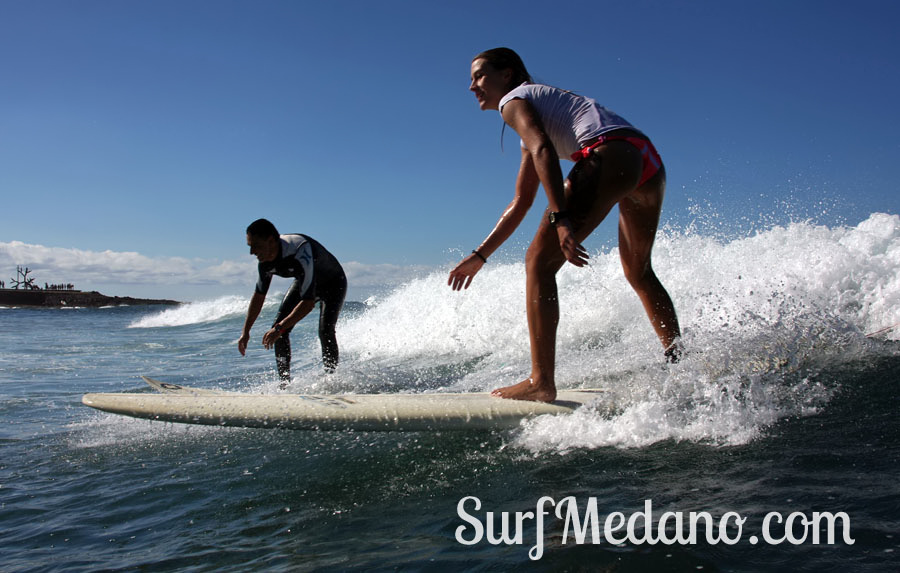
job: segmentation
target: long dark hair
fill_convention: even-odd
[[[517,86],[525,82],[532,83],[532,79],[519,55],[511,49],[504,47],[499,47],[482,52],[474,57],[472,61],[483,59],[487,61],[490,65],[499,70],[509,70],[513,71],[510,88]]]

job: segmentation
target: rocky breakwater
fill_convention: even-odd
[[[108,296],[95,291],[88,292],[68,290],[0,289],[0,306],[19,307],[92,307],[135,305],[174,305],[181,304],[177,301],[160,299],[149,299],[113,296]]]

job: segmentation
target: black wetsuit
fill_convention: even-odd
[[[275,319],[276,324],[292,312],[302,299],[320,302],[319,336],[322,347],[324,367],[331,372],[338,364],[339,354],[335,328],[346,295],[347,281],[343,270],[337,259],[319,243],[310,237],[300,234],[280,235],[279,256],[272,262],[259,263],[259,279],[256,286],[256,293],[266,295],[273,275],[295,279],[285,295]],[[289,336],[291,329],[284,329],[275,344],[276,363],[280,377],[284,380],[290,380],[291,345]]]

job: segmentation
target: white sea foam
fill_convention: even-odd
[[[534,451],[606,446],[636,447],[668,439],[737,444],[756,438],[768,426],[784,417],[809,413],[827,404],[833,392],[816,374],[831,363],[848,361],[870,350],[864,334],[900,323],[900,216],[875,213],[857,226],[826,227],[804,222],[777,227],[728,242],[691,233],[660,233],[654,252],[654,267],[675,301],[689,354],[679,365],[664,367],[661,348],[638,300],[623,277],[617,250],[594,254],[588,270],[565,266],[558,278],[562,313],[558,338],[557,382],[560,387],[605,387],[615,407],[528,422],[513,443]],[[406,284],[361,316],[341,323],[342,351],[358,369],[422,369],[424,374],[408,378],[411,387],[396,390],[483,391],[526,378],[529,370],[528,338],[524,307],[524,266],[520,264],[486,265],[467,292],[451,292],[442,272]],[[443,367],[451,373],[435,384],[427,379]],[[882,336],[900,340],[900,328]]]
[[[142,317],[130,324],[128,328],[151,328],[181,326],[211,322],[246,314],[248,302],[246,298],[232,295],[210,300],[189,303],[175,307]],[[266,305],[274,304],[273,299],[267,299]]]
[[[75,448],[130,447],[140,446],[170,448],[175,440],[188,441],[208,440],[224,431],[234,431],[236,429],[212,426],[185,424],[170,424],[100,412],[93,414],[85,420],[69,424],[68,428],[73,431],[70,444]]]
[[[678,365],[665,366],[661,348],[638,300],[623,277],[617,249],[593,254],[590,268],[564,267],[558,278],[562,316],[557,347],[557,381],[560,388],[601,387],[608,391],[597,407],[568,416],[536,418],[511,435],[511,446],[534,452],[563,452],[573,448],[640,447],[666,440],[683,440],[724,445],[741,444],[764,435],[775,422],[826,408],[836,389],[826,374],[831,368],[886,351],[864,334],[900,323],[900,216],[875,214],[855,226],[826,227],[805,222],[775,227],[742,238],[724,240],[690,232],[660,232],[654,252],[654,266],[676,303],[688,353]],[[446,283],[446,272],[433,273],[403,285],[360,314],[347,313],[337,328],[343,360],[336,375],[322,375],[314,320],[308,320],[308,332],[295,336],[293,392],[435,392],[484,391],[528,377],[530,361],[524,302],[524,264],[498,264],[491,261],[464,292],[452,292]],[[136,328],[168,327],[240,319],[246,311],[245,298],[225,297],[152,313],[130,325]],[[272,379],[266,378],[251,391],[278,392]],[[880,337],[900,341],[900,328],[883,333]],[[221,324],[230,333],[235,325]],[[274,295],[267,304],[279,303]]]

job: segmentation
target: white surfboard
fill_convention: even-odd
[[[221,390],[216,390],[188,387],[160,381],[146,376],[140,376],[149,386],[162,393],[169,394],[200,396],[207,396],[229,394],[234,394],[241,395],[240,393]]]
[[[279,394],[264,395],[191,388],[144,378],[160,394],[125,393],[86,393],[82,400],[85,405],[108,412],[153,420],[206,425],[307,430],[409,431],[499,429],[515,427],[525,418],[548,414],[567,414],[582,406],[602,400],[604,390],[590,389],[560,391],[557,400],[552,403],[543,403],[496,398],[486,393],[455,393],[311,395]]]

